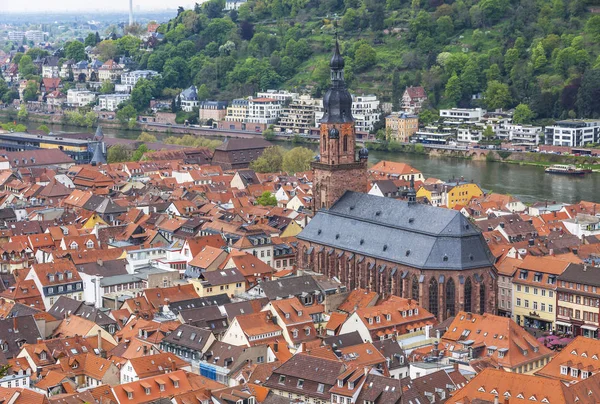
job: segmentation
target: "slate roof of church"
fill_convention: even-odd
[[[328,210],[320,210],[313,219],[297,237],[298,239],[408,266],[421,269],[437,269],[460,270],[484,267],[493,265],[494,259],[480,231],[463,215],[457,211],[404,201],[348,191]]]

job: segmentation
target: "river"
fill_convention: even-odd
[[[370,166],[382,160],[406,163],[421,171],[426,178],[433,177],[446,181],[462,177],[467,181],[474,180],[483,190],[512,195],[527,203],[541,201],[574,203],[582,200],[600,202],[600,173],[589,174],[581,178],[574,177],[546,174],[543,167],[447,158],[430,158],[425,155],[393,153],[388,152],[372,151],[369,157]],[[138,132],[122,131],[115,129],[106,129],[102,131],[109,137],[133,139],[137,138]],[[86,132],[83,128],[60,126],[51,126],[53,131]],[[292,148],[292,144],[288,142],[276,142],[287,149]],[[313,150],[317,150],[317,144],[306,145]]]

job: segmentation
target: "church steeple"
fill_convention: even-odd
[[[336,39],[334,52],[330,61],[331,77],[331,87],[324,96],[323,101],[324,114],[320,123],[339,123],[354,122],[351,111],[352,103],[352,98],[345,85],[344,76],[344,70],[345,62],[340,50],[339,41],[336,34]]]

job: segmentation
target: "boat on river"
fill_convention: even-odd
[[[588,173],[591,173],[591,170],[579,168],[573,165],[564,165],[556,164],[558,165],[553,165],[545,169],[545,172],[551,174],[567,175],[578,176],[582,176]]]

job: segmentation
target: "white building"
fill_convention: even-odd
[[[226,0],[226,2],[224,10],[229,11],[234,10],[238,10],[242,5],[246,4],[247,0]]]
[[[179,96],[182,111],[191,112],[194,108],[199,106],[199,101],[196,86],[193,85],[188,88],[182,91]]]
[[[545,143],[551,145],[557,146],[580,147],[590,143],[598,143],[600,140],[600,121],[596,120],[565,120],[556,122],[554,126],[547,126],[545,129]]]
[[[481,128],[468,127],[464,128],[460,127],[457,130],[456,137],[458,142],[471,143],[478,142],[482,140],[482,133],[483,129]]]
[[[114,111],[117,109],[119,104],[126,101],[130,98],[130,94],[126,93],[124,94],[120,94],[112,94],[100,95],[98,98],[99,103],[99,107],[101,110]]]
[[[450,109],[444,109],[440,110],[440,118],[444,119],[445,123],[455,124],[466,123],[476,123],[482,121],[487,111],[480,108],[471,109],[459,108],[454,108]]]
[[[275,99],[282,103],[295,100],[299,98],[299,93],[293,93],[283,90],[268,90],[263,92],[258,92],[256,95],[257,98],[270,98]]]
[[[43,42],[44,42],[45,38],[44,32],[39,30],[30,30],[25,32],[25,37],[28,41],[32,41],[36,44]]]
[[[277,122],[282,109],[281,102],[276,99],[259,97],[255,98],[252,97],[248,99],[248,105],[246,123],[257,123],[269,125]]]
[[[25,37],[25,32],[19,31],[11,31],[9,32],[8,33],[8,37],[9,41],[11,41],[21,43]]]
[[[499,126],[495,130],[496,135],[499,139],[510,141],[514,143],[533,145],[539,145],[540,137],[543,133],[543,128],[539,126],[512,124],[504,124]]]
[[[355,126],[357,131],[361,131],[368,132],[372,130],[374,125],[381,117],[380,107],[380,102],[375,95],[366,95],[358,96],[352,95],[353,100],[351,113],[355,121]],[[320,127],[320,122],[324,114],[323,104],[322,99],[317,101],[315,108],[315,126]]]
[[[83,90],[69,89],[67,93],[67,104],[80,107],[89,105],[90,103],[94,103],[96,100],[96,93],[92,92],[88,90]]]
[[[278,126],[281,131],[288,131],[304,133],[308,133],[315,123],[315,106],[317,101],[308,95],[303,95],[291,102],[288,106],[284,106],[282,109]]]
[[[121,83],[115,86],[115,92],[131,92],[132,90],[140,79],[151,79],[151,78],[159,75],[159,73],[155,71],[151,70],[137,70],[128,72],[121,74]]]

